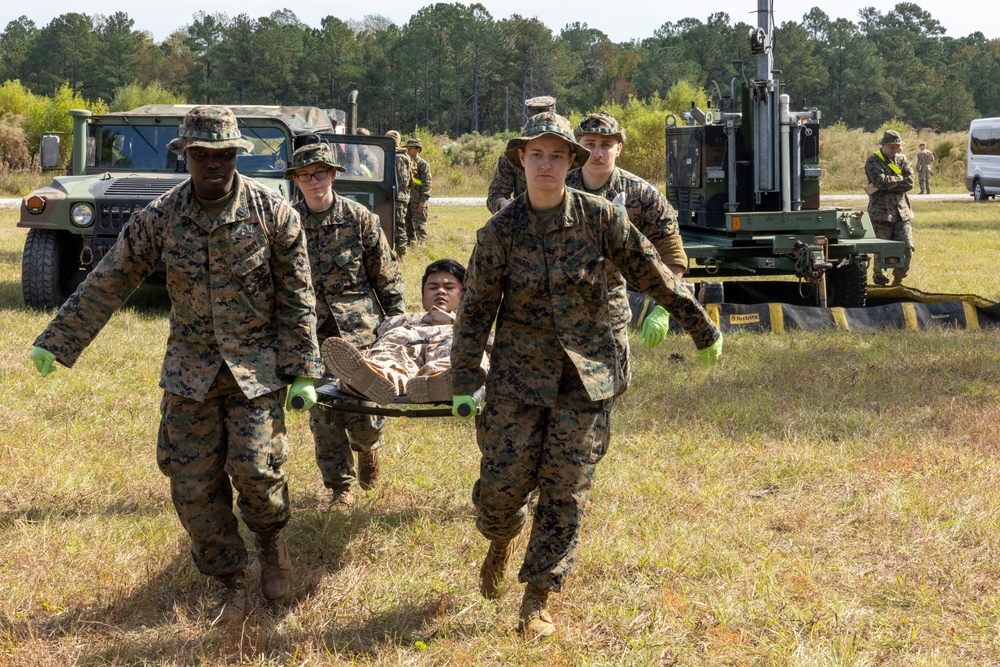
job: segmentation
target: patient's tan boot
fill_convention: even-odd
[[[325,339],[321,347],[322,358],[327,370],[335,375],[344,386],[380,404],[392,403],[398,395],[395,384],[368,365],[359,350],[347,340],[335,336]]]
[[[555,631],[555,626],[552,617],[546,610],[549,591],[527,583],[522,601],[518,627],[518,631],[531,638],[543,638],[552,635]]]
[[[406,385],[406,393],[411,401],[418,403],[451,402],[453,397],[450,368],[429,376],[418,376],[409,380]]]

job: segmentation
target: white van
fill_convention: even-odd
[[[971,121],[968,140],[966,185],[976,201],[984,201],[989,197],[996,197],[1000,192],[1000,118],[985,118]]]

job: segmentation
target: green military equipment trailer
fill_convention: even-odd
[[[716,277],[771,275],[796,275],[802,282],[802,289],[811,293],[816,306],[864,307],[867,294],[867,270],[871,254],[879,254],[887,267],[904,261],[904,243],[876,238],[868,213],[845,208],[820,208],[820,112],[816,108],[793,112],[778,80],[774,78],[772,39],[773,17],[769,0],[758,0],[758,27],[749,31],[750,49],[758,58],[755,78],[733,77],[728,97],[718,89],[718,108],[703,111],[694,106],[683,115],[683,124],[674,115],[666,118],[667,197],[679,215],[679,227],[690,264],[688,275]]]
[[[74,120],[73,145],[70,175],[56,177],[50,185],[23,197],[18,225],[29,229],[22,257],[22,290],[26,306],[38,309],[58,308],[116,241],[121,230],[132,215],[188,178],[183,158],[168,151],[167,144],[176,136],[183,117],[194,105],[148,105],[130,111],[93,115],[88,111],[70,110]],[[329,141],[347,171],[339,175],[334,186],[338,194],[358,201],[377,214],[391,244],[395,227],[393,204],[396,186],[393,139],[386,137],[354,134],[357,92],[350,94],[348,112],[307,107],[227,105],[239,120],[242,135],[254,145],[254,152],[239,155],[237,171],[295,201],[299,194],[294,182],[282,179],[294,149],[315,141]],[[47,134],[42,141],[43,168],[57,167],[59,137]]]

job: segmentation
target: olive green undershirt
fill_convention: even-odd
[[[236,193],[236,188],[232,188],[230,192],[225,195],[221,198],[214,200],[208,200],[196,195],[195,196],[201,207],[212,222],[216,221],[221,213],[226,209]]]

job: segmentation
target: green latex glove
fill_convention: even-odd
[[[34,347],[29,356],[37,370],[43,377],[46,377],[55,370],[56,356],[49,351],[39,347]]]
[[[296,377],[288,391],[286,407],[293,410],[301,410],[306,411],[315,405],[318,399],[316,391],[313,384],[313,379],[304,377]],[[294,407],[292,400],[296,397],[301,397],[305,403],[300,407]]]
[[[479,406],[475,399],[469,395],[455,395],[453,398],[452,414],[460,419],[468,420],[474,418],[478,412]],[[468,406],[469,410],[468,414],[464,415],[459,412],[461,406]]]
[[[706,366],[711,366],[717,363],[722,358],[723,339],[721,335],[716,342],[710,346],[706,348],[698,350],[699,355]]]
[[[640,330],[639,337],[644,341],[646,350],[658,347],[663,341],[669,329],[669,314],[665,309],[657,304],[644,320]]]

